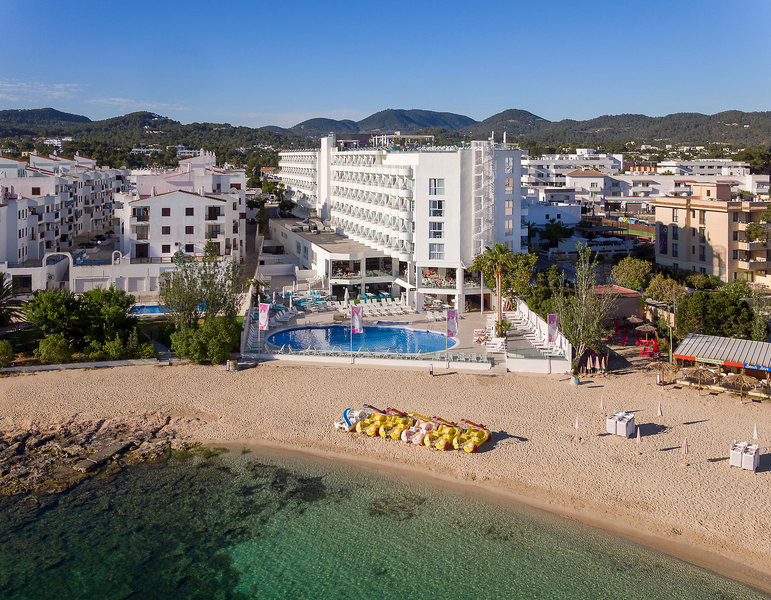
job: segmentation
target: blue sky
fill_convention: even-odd
[[[345,2],[261,1],[248,2],[78,1],[67,2],[0,0],[4,53],[0,75],[0,108],[30,108],[48,106],[98,119],[148,109],[184,122],[209,121],[256,126],[270,124],[289,126],[313,116],[359,119],[384,108],[420,108],[461,113],[480,120],[507,108],[522,108],[550,120],[591,118],[602,114],[696,112],[712,113],[728,109],[771,110],[771,46],[768,42],[771,0],[676,0],[627,3],[491,1],[482,2],[428,1]]]

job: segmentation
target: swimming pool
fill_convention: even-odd
[[[164,311],[162,306],[158,305],[134,305],[129,311],[129,315],[139,316],[146,315],[153,315],[162,314]]]
[[[457,342],[453,339],[448,339],[444,333],[396,327],[365,326],[363,334],[353,334],[353,350],[405,354],[430,353],[452,348]],[[293,328],[278,332],[268,337],[268,342],[278,347],[286,346],[293,349],[347,350],[351,349],[351,340],[350,327],[342,325]]]

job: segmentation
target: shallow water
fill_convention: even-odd
[[[424,486],[345,467],[255,456],[251,454],[180,460],[130,467],[113,476],[88,481],[67,493],[38,501],[33,498],[0,499],[0,598],[325,598],[458,596],[496,598],[765,598],[744,585],[563,518],[525,507],[500,507]]]

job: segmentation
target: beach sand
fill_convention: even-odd
[[[0,379],[0,427],[23,426],[35,420],[43,423],[73,416],[84,419],[123,416],[159,411],[176,416],[197,418],[184,433],[208,443],[276,445],[373,464],[371,460],[434,475],[465,490],[480,485],[493,494],[511,494],[517,499],[628,535],[670,553],[771,591],[771,519],[769,508],[771,461],[764,455],[758,473],[728,467],[729,446],[734,439],[749,440],[757,422],[762,453],[769,452],[767,436],[771,436],[771,404],[750,402],[728,393],[698,395],[696,389],[655,386],[655,374],[635,372],[583,380],[581,386],[570,385],[567,376],[500,376],[448,373],[432,377],[425,371],[379,368],[310,366],[272,363],[232,373],[220,367],[186,365],[138,367],[38,373]],[[494,437],[479,453],[443,452],[333,430],[332,424],[347,406],[358,408],[365,402],[383,408],[388,406],[454,420],[465,418],[489,425]],[[643,435],[639,456],[635,440],[607,435],[599,400],[603,397],[607,411],[633,410]],[[688,457],[681,455],[681,444],[688,437]],[[657,417],[657,403],[661,402],[664,417]],[[573,429],[578,416],[580,429]]]

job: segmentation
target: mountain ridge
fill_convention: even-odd
[[[462,114],[414,109],[388,109],[374,113],[358,121],[329,119],[321,117],[306,120],[289,128],[270,126],[256,128],[219,123],[182,123],[148,111],[140,111],[106,119],[93,121],[85,116],[49,108],[0,110],[0,138],[72,135],[85,139],[105,141],[121,139],[122,143],[160,142],[158,131],[163,131],[165,143],[204,143],[212,135],[214,144],[227,144],[229,139],[242,145],[252,140],[282,146],[302,145],[301,139],[314,139],[332,132],[339,134],[390,133],[397,131],[404,133],[430,132],[451,134],[450,138],[459,141],[488,138],[493,130],[499,140],[505,131],[509,140],[561,144],[601,145],[611,143],[683,143],[692,144],[723,143],[745,145],[771,145],[771,111],[748,112],[728,110],[709,115],[696,112],[684,112],[655,117],[632,113],[600,116],[585,120],[567,119],[551,121],[523,109],[506,109],[479,122]]]

